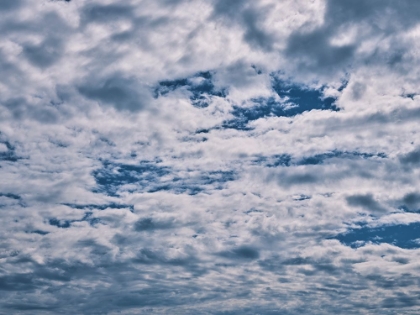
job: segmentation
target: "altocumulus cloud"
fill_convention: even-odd
[[[420,313],[420,154],[419,59],[420,5],[413,1],[344,1],[328,0],[300,1],[141,0],[119,1],[56,0],[2,0],[0,4],[0,314],[416,314]]]

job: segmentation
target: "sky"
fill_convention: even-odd
[[[315,314],[420,314],[420,21],[420,2],[413,0],[122,0],[1,0],[0,11],[0,314],[159,314],[276,315]]]

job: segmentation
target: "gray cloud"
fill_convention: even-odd
[[[63,52],[63,42],[59,39],[54,39],[50,38],[37,45],[33,45],[29,44],[25,45],[23,50],[24,54],[32,64],[41,68],[46,68],[50,66],[59,61],[62,56]]]
[[[4,102],[4,106],[9,110],[13,118],[17,120],[28,119],[33,119],[43,123],[54,123],[58,122],[59,118],[59,114],[56,108],[52,106],[42,106],[42,107],[37,104],[30,104],[23,98],[13,98]]]
[[[346,197],[346,200],[349,206],[360,207],[372,212],[382,212],[386,211],[384,207],[379,203],[375,200],[372,194],[356,194],[358,195],[353,195]]]
[[[325,16],[327,22],[332,23],[338,23],[342,24],[349,23],[359,23],[367,20],[373,18],[373,25],[379,28],[379,23],[390,17],[394,17],[393,23],[389,23],[384,26],[385,30],[391,32],[400,27],[404,27],[406,28],[418,23],[416,16],[420,11],[420,5],[407,0],[402,1],[398,6],[395,2],[389,0],[385,1],[376,0],[367,2],[367,1],[360,0],[349,2],[341,2],[333,0],[327,0],[327,8]]]
[[[413,207],[417,207],[420,208],[420,194],[416,192],[410,192],[403,197],[402,202],[406,205],[411,208]]]
[[[119,75],[115,75],[101,80],[86,80],[85,83],[79,85],[78,90],[81,94],[89,99],[97,101],[104,105],[110,105],[114,107],[118,110],[123,110],[133,112],[141,110],[147,107],[152,99],[150,91],[139,83],[135,78],[126,78]]]
[[[329,44],[330,32],[326,29],[321,29],[308,33],[293,33],[288,39],[288,43],[286,51],[286,55],[293,59],[299,58],[301,65],[309,68],[315,71],[319,70],[324,71],[335,70],[337,67],[344,68],[350,64],[354,55],[355,47],[354,45],[347,45],[340,47],[335,47]]]
[[[217,19],[220,17],[229,21],[233,21],[237,23],[245,29],[243,36],[243,38],[251,47],[267,51],[271,51],[273,48],[274,38],[273,34],[268,33],[262,26],[261,23],[266,15],[268,8],[259,8],[253,5],[252,2],[245,0],[236,0],[227,2],[222,0],[216,0],[214,5],[213,18]]]
[[[400,163],[405,166],[416,167],[419,163],[420,165],[420,149],[417,149],[413,151],[399,157]]]
[[[259,258],[259,253],[258,249],[255,248],[250,246],[240,246],[240,247],[232,249],[233,250],[223,252],[219,254],[220,256],[232,259],[245,260],[254,260]]]
[[[154,219],[150,218],[144,218],[137,221],[134,226],[135,231],[141,232],[142,231],[150,231],[162,229],[168,229],[174,227],[174,225],[172,221],[171,220],[167,221],[158,221]]]
[[[83,7],[81,14],[83,22],[83,24],[94,23],[108,23],[120,19],[128,19],[133,17],[132,13],[133,11],[133,7],[117,4],[102,5],[93,3],[94,4],[89,4]]]
[[[378,47],[367,54],[358,54],[356,50],[367,41],[376,38],[386,37],[393,38],[396,34],[417,24],[416,16],[420,9],[420,6],[409,1],[404,1],[398,5],[391,1],[368,1],[361,0],[349,2],[343,2],[332,0],[327,0],[322,24],[310,30],[305,27],[292,33],[288,39],[285,53],[290,59],[295,60],[301,71],[314,71],[319,73],[344,72],[350,67],[357,67],[361,62],[375,64],[381,63],[390,65],[391,67],[400,62],[403,57],[402,52],[406,50],[405,45],[396,35],[391,50],[384,50]],[[331,42],[334,38],[353,27],[357,29],[353,39],[349,43],[337,45]],[[393,22],[389,23],[390,18]]]
[[[10,11],[18,8],[22,6],[23,2],[23,1],[18,0],[14,1],[15,0],[4,0],[0,5],[0,12],[3,11]]]

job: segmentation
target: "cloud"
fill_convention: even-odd
[[[382,212],[386,210],[376,201],[372,195],[373,194],[366,194],[364,195],[354,195],[346,197],[346,201],[350,206],[361,207],[373,212]]]
[[[329,42],[328,30],[320,29],[320,30],[312,32],[308,34],[304,33],[296,33],[289,37],[286,52],[286,54],[292,58],[300,58],[301,67],[306,67],[315,71],[319,70],[324,71],[330,71],[334,69],[340,68],[344,69],[350,65],[349,63],[353,56],[356,48],[352,45],[346,45],[339,47],[332,46]]]
[[[62,45],[63,45],[60,39],[53,39],[51,38],[44,41],[37,45],[26,44],[23,48],[23,52],[25,57],[34,65],[41,68],[46,68],[59,61],[61,57],[63,52]]]
[[[263,27],[261,21],[263,21],[267,11],[270,8],[260,8],[253,6],[251,2],[244,0],[236,0],[228,2],[218,0],[214,2],[213,13],[213,18],[216,19],[221,18],[236,22],[244,28],[243,40],[252,47],[253,47],[267,51],[273,50],[274,36],[266,31]]]
[[[420,163],[420,150],[418,149],[401,156],[400,157],[399,159],[402,164],[405,165],[413,167],[417,167],[415,166]]]
[[[230,251],[223,252],[219,254],[220,256],[232,259],[245,260],[253,260],[258,259],[260,255],[259,254],[258,250],[252,247],[248,246],[241,246],[239,247],[234,249]]]
[[[118,110],[122,110],[134,112],[144,109],[151,101],[151,92],[145,87],[141,86],[135,78],[126,78],[116,75],[108,78],[95,81],[87,80],[82,84],[78,86],[78,91],[84,96],[89,99],[97,101],[101,104],[106,105],[110,105],[114,107]]]
[[[4,102],[4,107],[8,109],[14,119],[19,120],[29,119],[33,119],[46,124],[57,123],[59,120],[59,114],[56,108],[52,106],[43,106],[40,104],[32,104],[28,103],[26,99],[22,98],[12,98]]]
[[[134,227],[135,231],[141,232],[142,231],[152,231],[158,229],[164,229],[171,228],[173,225],[171,221],[167,222],[163,222],[157,221],[151,218],[143,218],[136,222]]]
[[[132,18],[133,7],[115,4],[102,5],[94,3],[84,6],[81,14],[84,24],[91,23],[106,23],[110,21],[114,21],[120,19],[127,19]]]
[[[401,61],[407,50],[400,34],[416,25],[415,14],[419,9],[417,5],[411,5],[407,0],[400,7],[389,1],[383,2],[367,2],[362,0],[349,3],[342,3],[332,0],[325,2],[325,8],[322,23],[316,26],[304,25],[300,29],[294,30],[288,39],[285,52],[288,57],[295,60],[299,70],[303,72],[314,72],[324,75],[347,72],[351,68],[357,68],[365,64],[380,64],[392,68]],[[389,45],[374,45],[373,42],[378,42],[381,38],[393,43]],[[386,23],[392,15],[394,23]]]
[[[0,2],[0,241],[0,313],[125,314],[327,314],[336,313],[357,314],[413,314],[417,312],[419,243],[419,131],[418,24],[419,5],[411,1],[272,1],[257,2],[247,1],[132,0],[123,4],[113,1],[21,1]]]
[[[18,8],[22,5],[22,1],[17,0],[17,1],[10,0],[7,0],[3,1],[0,7],[1,10],[8,11],[13,10]]]
[[[419,207],[420,205],[420,194],[415,192],[411,192],[404,195],[404,196],[402,200],[404,204],[410,207]]]

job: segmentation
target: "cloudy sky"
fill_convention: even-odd
[[[420,2],[415,0],[93,0],[0,0],[0,314],[368,314],[420,314],[420,308],[420,17]]]

